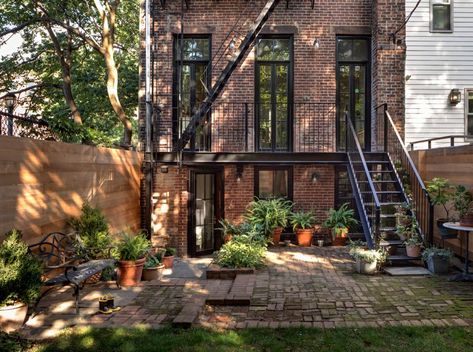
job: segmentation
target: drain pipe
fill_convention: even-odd
[[[152,208],[153,172],[154,171],[153,150],[152,125],[153,108],[151,94],[151,11],[151,0],[145,0],[145,103],[146,107],[145,126],[145,145],[144,162],[145,184],[145,202],[144,227],[148,233],[148,238],[151,239],[152,233],[152,225],[151,227],[153,209]]]

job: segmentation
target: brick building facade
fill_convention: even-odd
[[[404,36],[401,29],[394,40],[392,35],[404,22],[404,1],[349,0],[281,1],[269,18],[254,44],[230,78],[196,137],[181,154],[173,152],[173,145],[208,89],[213,85],[267,1],[224,0],[190,0],[188,9],[176,0],[163,2],[154,0],[152,7],[152,95],[154,130],[153,136],[155,157],[152,224],[153,240],[160,243],[164,241],[178,248],[179,255],[199,255],[195,241],[211,228],[209,221],[215,223],[218,216],[239,222],[248,203],[261,192],[282,194],[292,199],[297,209],[313,211],[319,220],[323,220],[325,213],[345,196],[337,186],[343,174],[344,110],[354,117],[359,138],[365,149],[375,149],[378,136],[375,106],[388,102],[392,116],[402,126],[404,110],[404,50],[401,44]],[[143,94],[140,109],[140,138],[144,140],[145,104]],[[143,93],[145,73],[145,55],[142,49],[141,89]],[[208,220],[196,219],[206,212]],[[211,213],[202,209],[211,205]]]

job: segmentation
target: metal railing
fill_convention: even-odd
[[[196,134],[192,139],[185,150],[194,152],[231,153],[276,152],[295,152],[299,153],[320,152],[336,152],[336,105],[332,103],[312,103],[274,104],[259,104],[244,102],[216,102],[204,123],[198,126]],[[162,110],[159,120],[161,134],[158,152],[172,152],[174,143],[179,139],[179,130],[186,126],[191,114],[187,114],[188,118],[183,119],[179,122],[177,118],[179,112],[177,108]],[[269,117],[276,114],[276,122],[271,124]],[[167,125],[173,128],[162,128]]]
[[[382,151],[386,152],[394,165],[398,174],[402,173],[406,178],[403,183],[404,190],[411,204],[415,216],[419,224],[419,231],[424,240],[431,242],[433,233],[433,208],[424,183],[409,153],[406,148],[402,138],[388,110],[388,105],[384,104],[376,108],[377,118],[377,141],[378,151]]]
[[[456,139],[462,139],[464,140],[459,143],[463,143],[462,145],[468,144],[472,144],[473,142],[473,135],[449,135],[445,136],[437,137],[411,142],[409,143],[411,152],[415,150],[415,145],[423,144],[427,143],[427,149],[432,149],[432,142],[446,141],[444,143],[449,143],[450,148],[455,146]],[[440,146],[445,148],[445,145]]]
[[[345,113],[346,129],[346,148],[349,165],[349,170],[354,181],[351,185],[357,188],[353,192],[362,214],[359,214],[365,234],[366,241],[369,247],[373,248],[379,236],[381,219],[381,204],[374,185],[370,170],[367,163],[351,118]]]
[[[0,135],[10,136],[43,140],[56,140],[56,137],[49,127],[49,124],[45,121],[31,117],[14,115],[4,111],[0,111]]]

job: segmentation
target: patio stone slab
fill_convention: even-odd
[[[413,266],[415,267],[388,267],[384,269],[385,272],[392,276],[430,276],[432,275],[430,271],[423,267],[417,266]]]

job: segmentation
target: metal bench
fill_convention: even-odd
[[[79,257],[76,255],[77,245],[81,245],[74,233],[70,234],[66,234],[59,232],[55,232],[49,234],[38,243],[29,246],[29,251],[43,262],[43,266],[45,274],[49,278],[44,281],[44,285],[50,287],[41,296],[36,303],[35,310],[40,300],[50,291],[56,287],[61,286],[72,286],[74,290],[76,314],[79,314],[80,290],[84,287],[86,280],[99,273],[106,268],[113,268],[117,261],[113,259],[108,259],[90,260],[86,257]],[[108,248],[108,255],[110,257],[111,248]],[[117,278],[116,285],[120,288]]]

